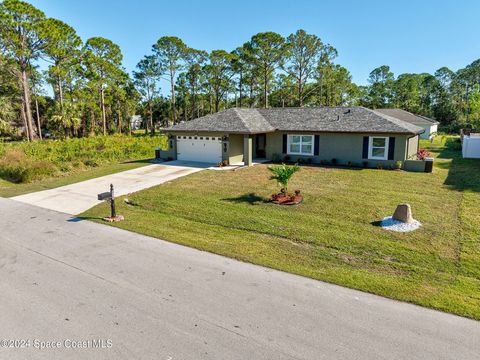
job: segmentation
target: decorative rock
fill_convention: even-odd
[[[414,220],[412,216],[412,213],[410,204],[399,204],[396,209],[392,217],[395,221],[396,220],[409,224],[414,222]]]

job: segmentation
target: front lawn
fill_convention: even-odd
[[[236,171],[203,171],[129,196],[136,206],[117,201],[118,213],[124,215],[127,220],[112,225],[137,232],[249,262],[362,290],[403,301],[407,301],[473,318],[480,319],[480,160],[462,160],[454,138],[438,137],[430,147],[436,159],[434,174],[399,172],[395,171],[302,166],[301,171],[294,176],[289,190],[301,189],[305,199],[303,203],[295,207],[273,205],[264,201],[278,190],[277,184],[268,180],[270,173],[264,164]],[[425,225],[414,233],[392,233],[375,226],[375,222],[393,213],[397,203],[411,203],[414,217]],[[95,220],[108,213],[107,204],[102,204],[81,215]]]

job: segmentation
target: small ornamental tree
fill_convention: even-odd
[[[278,166],[271,166],[267,168],[274,174],[270,178],[270,180],[275,180],[282,186],[282,190],[286,195],[289,182],[291,178],[294,174],[300,170],[300,167],[296,164],[291,166],[283,164]]]
[[[430,153],[424,148],[422,149],[420,149],[417,153],[417,159],[420,160],[424,160],[428,157],[430,157]]]

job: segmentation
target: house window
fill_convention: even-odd
[[[380,160],[387,160],[388,156],[388,152],[389,138],[387,137],[370,137],[369,140],[369,150],[368,157],[369,159]]]
[[[314,135],[288,135],[288,141],[287,145],[288,145],[287,153],[294,155],[313,155],[314,148],[313,147],[313,141]]]

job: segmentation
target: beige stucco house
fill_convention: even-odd
[[[226,160],[230,165],[238,164],[251,165],[255,159],[263,159],[285,161],[302,161],[314,163],[332,163],[376,167],[379,163],[385,166],[392,166],[398,161],[404,161],[416,155],[418,148],[419,136],[424,129],[390,116],[362,107],[319,107],[315,108],[274,108],[268,109],[234,108],[175,125],[166,130],[169,137],[168,149],[160,153],[163,158],[212,163],[219,163]]]

